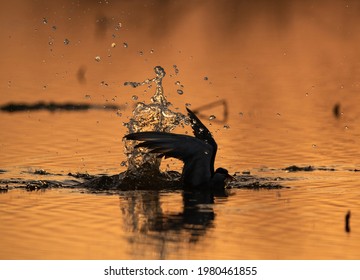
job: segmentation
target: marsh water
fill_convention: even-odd
[[[7,2],[1,28],[3,61],[0,76],[0,105],[44,102],[86,104],[93,106],[87,110],[22,110],[14,112],[0,111],[0,235],[0,259],[358,259],[360,255],[360,157],[359,144],[360,64],[357,50],[359,46],[358,4],[336,1],[312,4],[299,1],[279,2],[259,11],[259,6],[235,1],[220,7],[216,1],[188,6],[174,3],[164,7],[158,2],[153,6],[142,3],[139,7],[127,2],[120,4],[74,4],[69,2],[41,5],[37,2],[25,1],[26,7]],[[155,90],[155,85],[123,86],[126,81],[143,81],[154,76],[153,67],[161,65],[168,75],[163,79],[164,93],[174,112],[186,114],[185,106],[197,111],[217,142],[218,152],[215,165],[227,168],[236,178],[225,192],[202,192],[154,186],[145,189],[91,190],[77,186],[87,177],[113,176],[126,171],[128,166],[123,137],[129,130],[123,123],[128,123],[138,102],[150,103]],[[181,171],[181,161],[165,159],[160,166],[163,171]],[[150,20],[150,14],[158,13],[161,6],[163,14],[177,15]],[[191,127],[177,127],[174,132],[191,134]],[[210,26],[214,32],[209,38],[204,33]],[[16,13],[22,16],[14,23],[10,23]],[[207,22],[210,14],[217,22]]]

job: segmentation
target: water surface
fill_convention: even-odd
[[[162,1],[137,6],[127,2],[115,4],[83,3],[76,5],[67,1],[51,4],[19,0],[8,3],[2,11],[0,34],[2,38],[1,50],[3,62],[0,71],[0,103],[17,102],[35,103],[40,101],[61,103],[66,102],[116,105],[121,110],[47,111],[0,112],[0,178],[2,191],[0,195],[0,259],[358,259],[360,255],[359,125],[360,83],[358,2],[326,1],[313,4],[301,1],[282,1],[265,5],[262,0],[248,5],[238,1],[223,6],[214,1],[185,4],[173,3],[163,6]],[[167,74],[163,82],[166,98],[174,104],[170,109],[185,114],[185,105],[195,109],[214,102],[226,102],[229,115],[224,119],[222,105],[201,110],[202,121],[211,130],[219,148],[215,164],[226,168],[239,179],[249,173],[258,182],[277,182],[284,188],[268,189],[233,188],[224,193],[212,194],[159,189],[92,193],[82,188],[50,188],[45,190],[31,191],[17,187],[31,181],[52,181],[71,186],[78,179],[67,174],[115,175],[126,170],[123,137],[128,130],[122,124],[129,121],[136,102],[148,102],[155,89],[144,86],[135,88],[123,86],[126,81],[142,81],[153,76],[153,68],[156,64],[163,66]],[[175,160],[165,160],[162,165],[163,170],[181,170],[181,163]],[[294,165],[311,169],[291,172],[283,169]],[[351,210],[349,233],[345,229],[345,215]],[[179,128],[174,132],[191,133],[189,128]],[[37,174],[42,169],[49,174]]]

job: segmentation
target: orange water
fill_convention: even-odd
[[[137,101],[148,101],[154,89],[123,87],[125,81],[140,81],[153,76],[153,66],[160,65],[166,69],[164,87],[169,100],[184,113],[185,103],[190,103],[193,109],[217,100],[226,100],[229,108],[229,118],[224,122],[203,120],[213,133],[219,147],[216,165],[226,167],[233,173],[247,170],[260,177],[282,177],[287,188],[276,190],[232,190],[230,197],[217,197],[213,202],[205,197],[189,198],[180,192],[125,192],[110,196],[66,189],[35,192],[12,190],[0,194],[0,259],[356,259],[360,257],[359,218],[360,208],[359,173],[351,170],[360,169],[359,135],[360,73],[359,53],[359,4],[354,1],[321,1],[314,4],[297,1],[254,1],[247,5],[238,1],[174,2],[143,2],[119,4],[109,3],[59,1],[55,4],[17,0],[3,4],[0,27],[2,63],[0,69],[0,105],[9,102],[66,101],[102,104],[109,102],[127,107],[119,117],[115,111],[95,110],[84,112],[42,112],[0,113],[0,170],[0,179],[42,180],[44,176],[32,174],[35,169],[43,169],[53,174],[45,179],[63,180],[67,173],[83,172],[113,175],[125,170],[120,164],[124,159],[122,138],[126,131],[121,122],[127,122],[134,104],[133,95],[139,96]],[[332,168],[336,171],[323,171],[288,173],[281,169],[293,165]],[[201,112],[222,119],[221,106]],[[351,209],[350,234],[344,231],[344,217]],[[340,117],[333,115],[334,104],[340,104]],[[197,204],[197,210],[188,212],[192,198]],[[178,95],[176,81],[180,81],[184,95]],[[170,162],[170,168],[180,169],[179,162]],[[85,71],[84,78],[79,78],[79,68]],[[180,72],[175,76],[174,63]],[[122,25],[119,30],[114,29],[120,21]]]

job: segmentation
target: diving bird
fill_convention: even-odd
[[[199,188],[224,188],[226,179],[234,178],[223,168],[217,168],[214,172],[214,163],[217,150],[217,145],[209,130],[206,127],[190,109],[186,108],[187,109],[193,131],[195,137],[187,135],[177,134],[162,132],[142,132],[127,134],[124,138],[131,140],[143,141],[135,146],[135,148],[143,147],[147,148],[150,153],[158,153],[160,157],[165,156],[165,158],[171,157],[176,158],[184,162],[182,174],[182,180],[185,186]]]

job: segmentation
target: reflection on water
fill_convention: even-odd
[[[155,1],[151,4],[140,1],[103,2],[95,1],[30,1],[17,0],[4,2],[0,31],[2,60],[0,71],[0,104],[16,103],[37,104],[40,100],[47,104],[111,104],[121,111],[89,110],[80,112],[27,110],[14,114],[0,111],[0,179],[7,182],[0,189],[0,259],[8,259],[218,259],[358,259],[360,250],[359,189],[360,152],[359,69],[359,3],[355,1],[221,1]],[[203,122],[213,133],[219,147],[217,163],[236,174],[239,182],[249,174],[258,182],[274,184],[274,188],[234,188],[229,196],[189,193],[176,189],[116,191],[107,196],[102,192],[92,194],[82,189],[48,189],[44,191],[6,190],[13,182],[52,181],[72,185],[76,179],[68,173],[113,176],[126,170],[122,139],[128,129],[121,124],[130,122],[131,113],[136,103],[146,103],[153,88],[124,86],[124,81],[153,77],[151,68],[161,64],[169,72],[163,81],[167,96],[176,112],[183,112],[186,104],[192,109],[203,108]],[[181,163],[174,161],[163,162],[167,170],[181,170]],[[208,108],[201,106],[214,103],[228,105]],[[35,170],[44,170],[46,174],[37,174]],[[226,109],[227,119],[220,118]],[[275,188],[278,183],[287,188]]]
[[[207,192],[194,192],[188,191],[182,193],[182,203],[181,210],[164,212],[161,206],[160,199],[160,194],[157,192],[139,192],[141,193],[128,192],[120,196],[120,207],[126,230],[135,233],[129,238],[129,242],[137,248],[145,239],[148,244],[158,244],[154,252],[156,258],[165,259],[169,258],[168,254],[172,255],[174,252],[167,253],[169,245],[177,247],[181,250],[182,244],[197,242],[206,234],[207,230],[214,227],[215,213],[212,205],[214,204],[214,194]],[[141,250],[134,250],[134,257],[146,257]],[[224,191],[215,195],[219,197],[228,197]]]
[[[230,194],[220,194],[185,192],[133,191],[123,192],[118,195],[95,195],[66,190],[48,190],[44,192],[26,192],[17,190],[0,195],[0,229],[2,233],[0,259],[6,259],[178,259],[358,259],[360,250],[358,229],[360,224],[355,215],[351,218],[351,233],[344,230],[344,219],[350,204],[352,212],[360,207],[358,199],[348,192],[356,192],[356,188],[348,187],[346,191],[332,182],[340,181],[337,174],[327,184],[326,174],[317,174],[318,181],[304,179],[292,182],[292,188],[273,190],[233,190]]]

